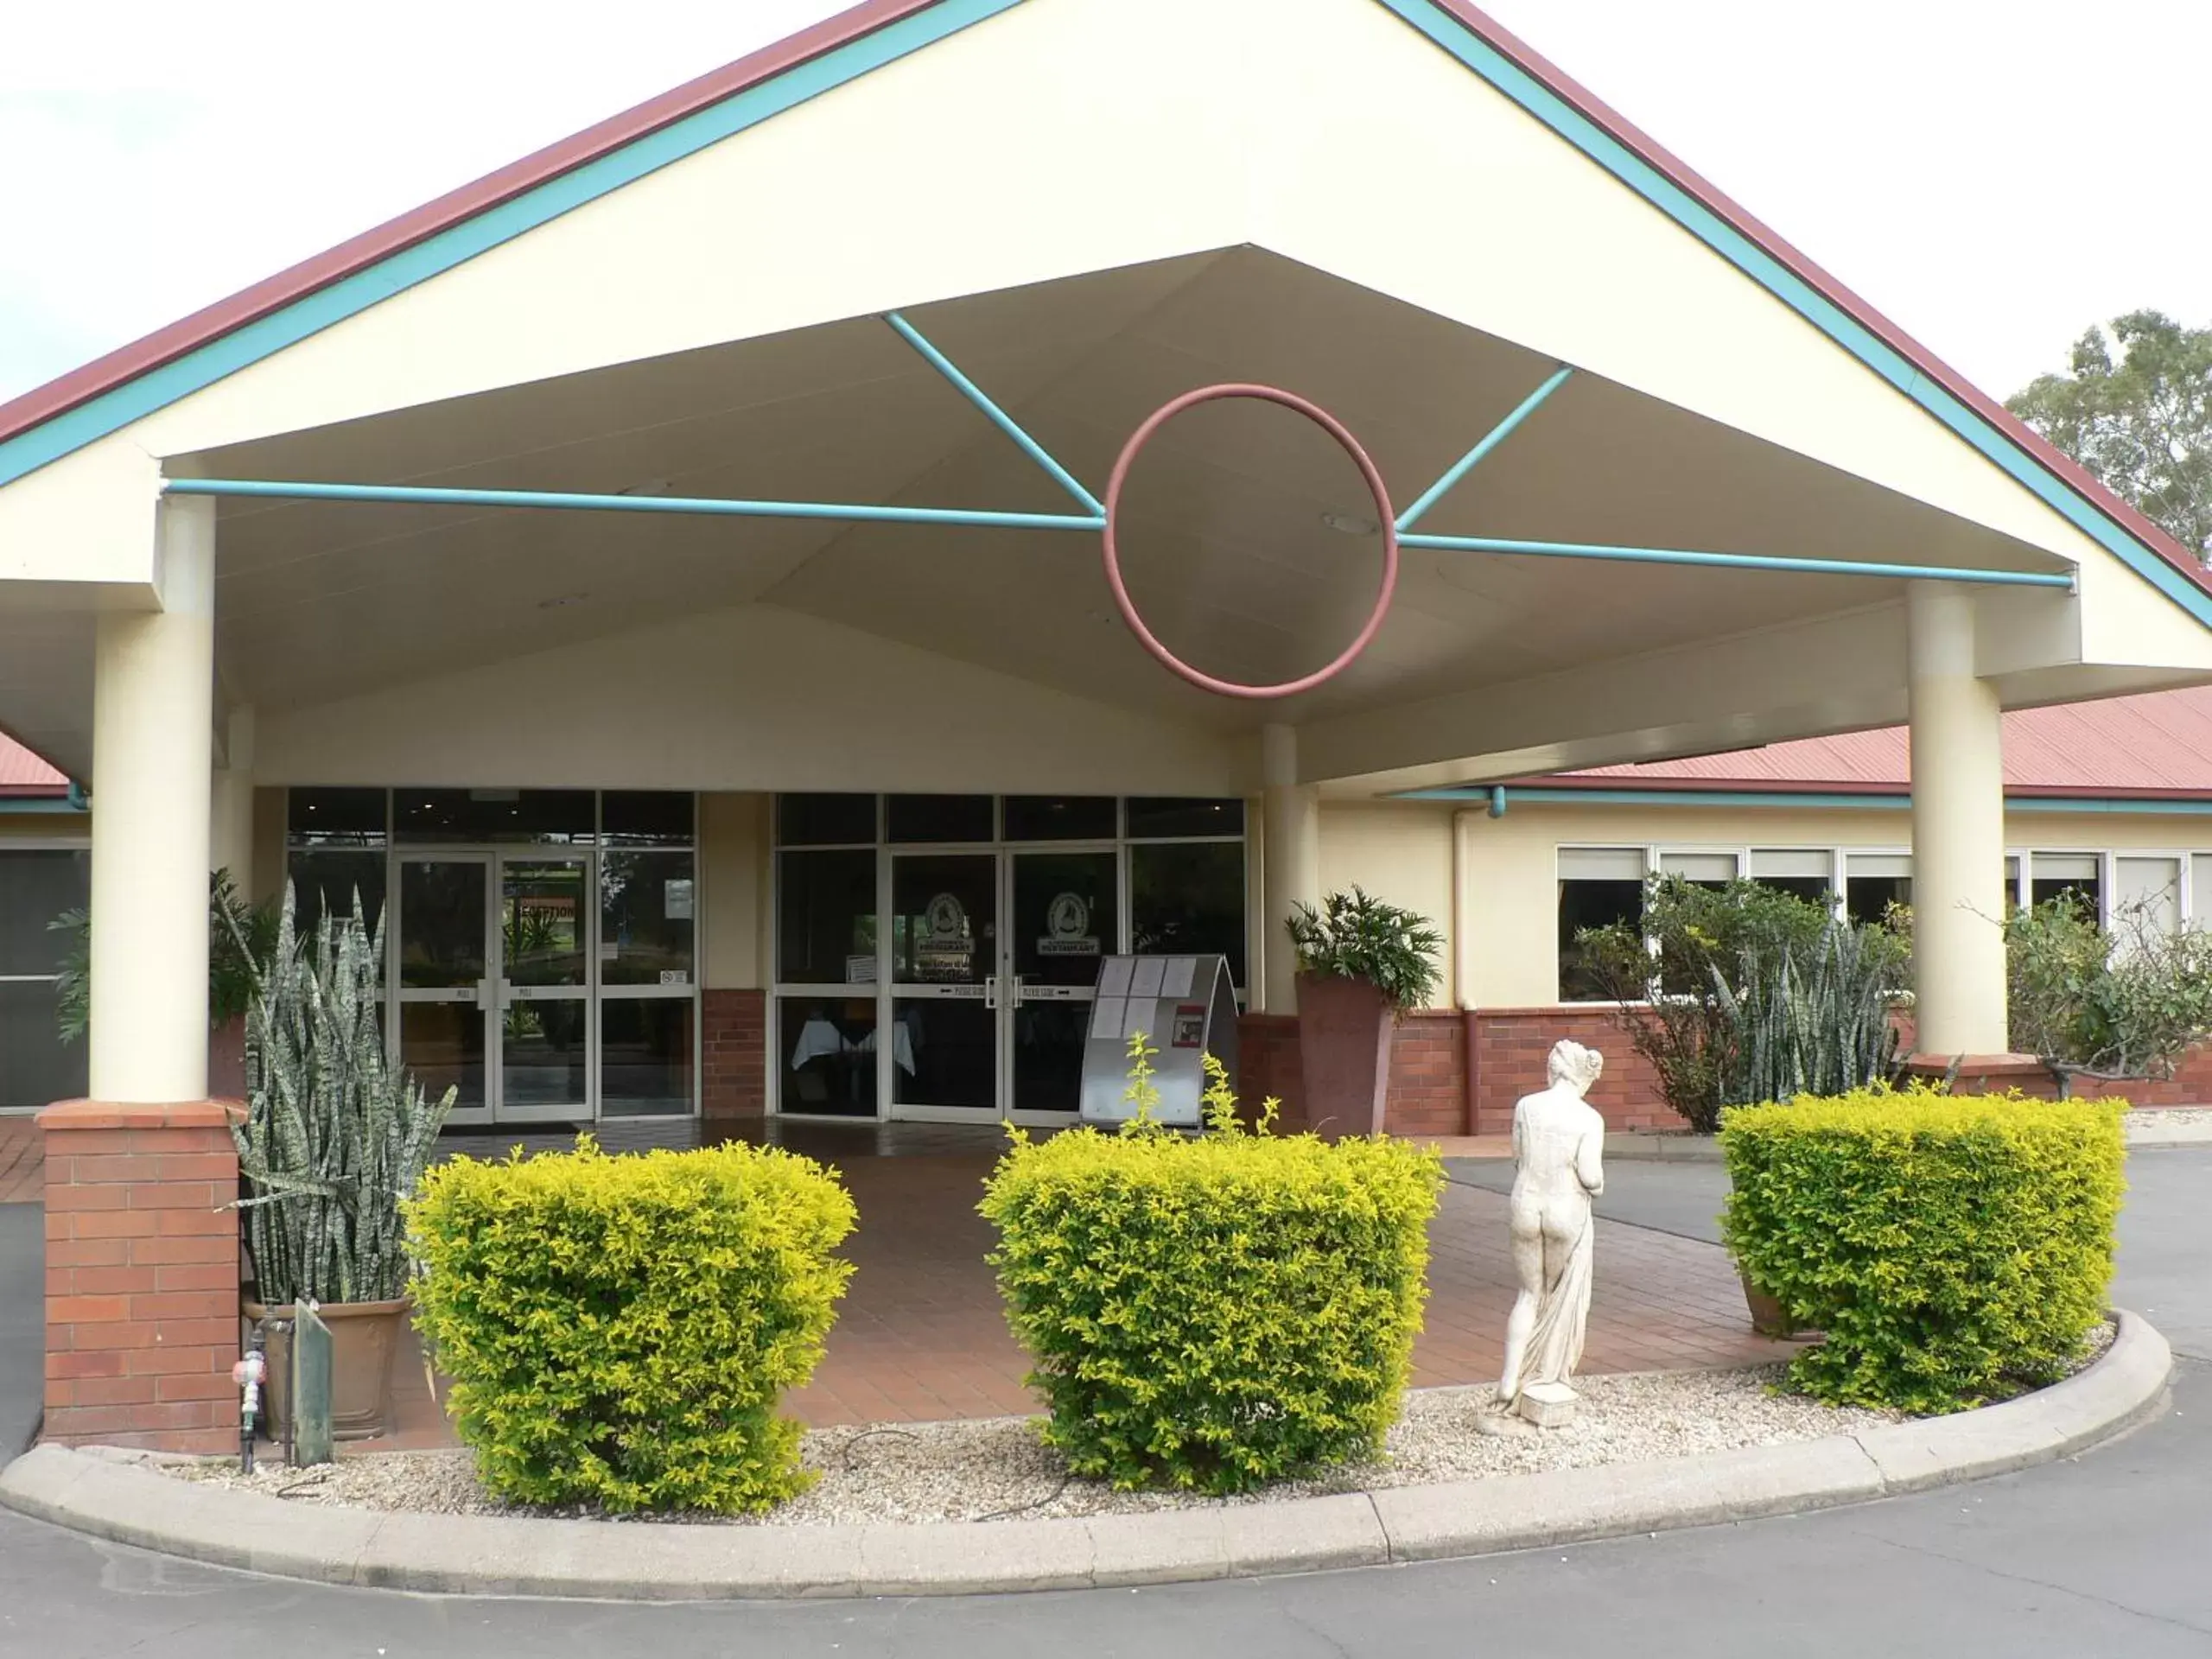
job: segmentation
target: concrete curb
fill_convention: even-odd
[[[1678,1162],[1719,1164],[1726,1161],[1718,1136],[1677,1132],[1608,1134],[1605,1138],[1603,1156],[1611,1160]]]
[[[2072,1454],[2144,1421],[2162,1409],[2171,1359],[2166,1341],[2138,1315],[2121,1312],[2114,1344],[2095,1364],[2054,1388],[1994,1408],[1847,1436],[1694,1458],[1256,1504],[1073,1519],[806,1528],[690,1526],[374,1512],[308,1505],[181,1481],[100,1454],[44,1445],[0,1471],[0,1504],[92,1535],[227,1567],[325,1583],[459,1594],[659,1600],[976,1593],[1143,1585],[1286,1573],[1478,1554],[1810,1510],[2024,1468]]]

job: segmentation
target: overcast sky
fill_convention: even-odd
[[[1986,389],[2001,397],[2063,359],[2088,323],[2143,305],[2212,323],[2212,214],[2204,212],[2203,75],[2212,59],[2212,3],[2181,0],[1856,0],[1849,7],[1735,0],[1491,0],[1491,11]],[[0,63],[0,401],[504,162],[840,9],[836,0],[379,0],[372,7],[323,7],[290,0],[80,0],[68,8],[4,0],[10,13]]]

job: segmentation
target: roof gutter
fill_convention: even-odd
[[[1912,798],[1907,791],[1866,791],[1767,790],[1618,788],[1492,785],[1400,791],[1388,798],[1432,802],[1486,803],[1488,817],[1503,818],[1511,804],[1706,807],[1710,808],[1910,810]],[[2050,795],[2007,792],[2004,802],[2008,811],[2190,816],[2212,817],[2212,796],[2171,797]]]

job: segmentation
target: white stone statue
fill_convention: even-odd
[[[1592,1198],[1602,1191],[1603,1119],[1583,1097],[1602,1072],[1602,1054],[1570,1040],[1561,1040],[1549,1052],[1547,1089],[1524,1096],[1516,1105],[1512,1132],[1516,1173],[1510,1199],[1510,1237],[1519,1291],[1508,1322],[1503,1372],[1498,1390],[1500,1403],[1544,1427],[1570,1420],[1575,1396],[1566,1385],[1581,1357],[1592,1294],[1593,1248]]]

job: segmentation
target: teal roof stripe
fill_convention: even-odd
[[[1893,811],[1910,810],[1910,795],[1904,791],[1862,792],[1832,791],[1593,788],[1534,785],[1457,786],[1398,791],[1388,798],[1490,805],[1495,789],[1502,789],[1505,805],[1624,805],[1677,807]],[[2212,798],[2045,796],[2007,793],[2004,800],[2007,811],[2193,816],[2212,816]]]
[[[2197,620],[2212,626],[2211,594],[2024,450],[2018,442],[1929,378],[1919,366],[1753,239],[1433,0],[1376,0],[1776,296]]]

